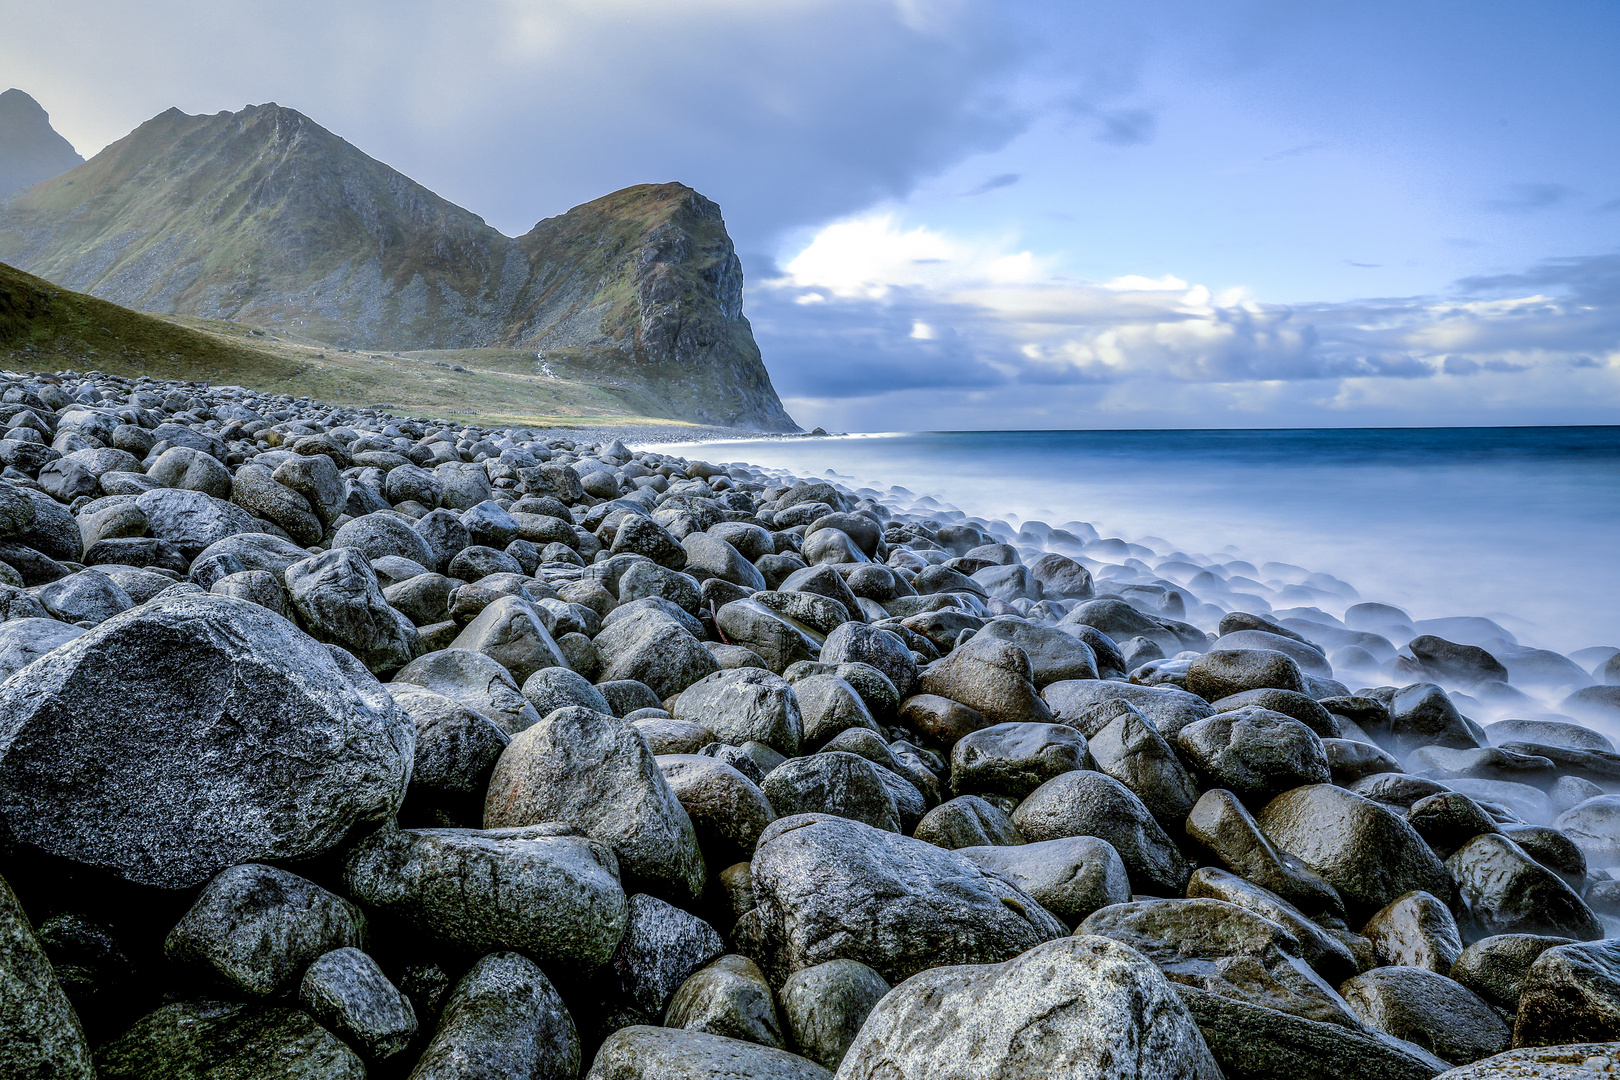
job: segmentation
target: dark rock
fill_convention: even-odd
[[[1186,831],[1189,838],[1205,847],[1235,874],[1271,892],[1310,915],[1343,919],[1344,903],[1337,890],[1298,857],[1274,845],[1234,794],[1215,788],[1202,794],[1186,821]]]
[[[1339,990],[1358,1018],[1370,1027],[1419,1046],[1446,1061],[1463,1065],[1505,1051],[1511,1043],[1511,1031],[1483,1000],[1445,975],[1416,967],[1392,966],[1378,968],[1346,981]]]
[[[1555,946],[1542,952],[1530,966],[1522,985],[1513,1035],[1514,1047],[1585,1042],[1620,1042],[1620,942],[1609,940]]]
[[[1523,981],[1535,959],[1548,949],[1560,945],[1573,943],[1570,939],[1526,934],[1508,934],[1483,938],[1462,951],[1449,973],[1451,977],[1509,1016],[1516,1014]]]
[[[1161,895],[1182,895],[1191,869],[1172,841],[1138,798],[1126,786],[1101,773],[1077,771],[1064,773],[1042,785],[1018,806],[1011,819],[1026,840],[1034,842],[1079,836],[1093,836],[1108,842],[1116,849],[1127,867],[1135,891]]]
[[[391,686],[415,686],[447,697],[491,719],[508,734],[527,728],[540,719],[532,705],[523,697],[509,672],[496,661],[481,653],[463,649],[442,649],[419,657],[394,676]]]
[[[1126,868],[1117,851],[1107,842],[1094,837],[1072,837],[1014,846],[959,847],[955,851],[985,870],[1002,876],[1033,896],[1048,911],[1073,927],[1098,909],[1130,900],[1130,884]]]
[[[822,646],[820,660],[828,664],[865,663],[881,672],[903,697],[916,679],[917,669],[910,651],[902,640],[892,632],[861,623],[851,622],[839,627],[829,634]]]
[[[663,1027],[634,1025],[618,1029],[603,1043],[585,1080],[717,1080],[734,1077],[756,1080],[831,1080],[832,1074],[811,1061],[785,1051],[711,1033]]]
[[[860,960],[891,982],[941,964],[1000,962],[1065,933],[1065,928],[1026,893],[950,851],[843,818],[816,814],[781,818],[764,832],[751,863],[766,971],[778,976],[838,958]]]
[[[707,649],[683,626],[667,613],[644,609],[602,629],[594,641],[601,665],[599,681],[635,680],[648,685],[661,700],[678,694],[705,676],[718,670],[719,666]]]
[[[345,890],[361,903],[437,940],[475,954],[515,948],[561,970],[592,969],[608,961],[624,933],[628,909],[612,849],[558,824],[547,824],[523,828],[488,830],[443,829],[401,830],[387,827],[360,843],[348,857],[344,872]]]
[[[627,884],[688,900],[700,896],[706,871],[691,820],[667,783],[643,737],[624,720],[572,706],[557,710],[529,729],[517,734],[496,764],[485,806],[485,827],[495,829],[560,821],[613,848]]]
[[[1495,833],[1476,836],[1449,857],[1446,864],[1455,880],[1472,938],[1501,934],[1541,934],[1589,941],[1604,937],[1601,923],[1588,907],[1557,875],[1534,861],[1507,837]]]
[[[687,979],[674,994],[665,1013],[663,1027],[703,1032],[780,1049],[785,1045],[781,1023],[770,986],[754,962],[743,956],[733,954],[723,956]]]
[[[576,1027],[560,995],[539,966],[515,952],[498,952],[482,957],[462,978],[445,1005],[435,1033],[411,1075],[412,1080],[457,1080],[474,1077],[560,1078],[577,1076],[581,1065],[581,1047]]]
[[[1285,715],[1251,705],[1233,712],[1219,713],[1183,727],[1177,736],[1178,744],[1196,768],[1215,786],[1229,789],[1248,802],[1256,805],[1288,790],[1306,785],[1327,783],[1332,775],[1319,737],[1304,724]]]
[[[801,969],[788,977],[780,992],[782,1013],[794,1045],[809,1059],[831,1070],[836,1070],[873,1009],[892,988],[873,968],[854,960],[838,959]]]
[[[408,618],[388,605],[374,572],[366,561],[350,549],[337,548],[289,565],[283,574],[288,596],[303,625],[316,639],[339,645],[355,655],[366,667],[380,674],[392,673],[410,663],[419,647],[418,634]]]
[[[1429,674],[1467,685],[1491,680],[1508,681],[1509,671],[1491,654],[1478,646],[1454,643],[1433,635],[1421,635],[1411,640],[1406,647]]]
[[[1084,768],[1087,751],[1087,741],[1078,731],[1064,725],[1041,723],[1001,723],[967,735],[955,743],[952,752],[952,782],[956,791],[965,794],[997,794],[1022,799],[1051,779],[1065,772]]]
[[[1329,711],[1318,702],[1303,694],[1285,690],[1271,689],[1259,689],[1236,694],[1212,703],[1216,712],[1230,712],[1253,706],[1287,715],[1304,724],[1323,739],[1338,739],[1341,734],[1340,724]]]
[[[944,660],[928,669],[919,679],[918,688],[922,693],[939,695],[969,706],[997,723],[1020,722],[1050,723],[1052,715],[1045,702],[1035,691],[1029,657],[1012,642],[992,639],[973,639],[956,649]]]
[[[1382,964],[1426,969],[1443,975],[1449,973],[1462,950],[1462,942],[1457,925],[1450,911],[1440,899],[1426,892],[1414,891],[1396,899],[1372,916],[1360,932],[1371,941]]]
[[[676,701],[673,716],[701,724],[712,732],[718,740],[736,746],[748,741],[761,742],[790,757],[798,753],[803,730],[798,700],[791,686],[779,675],[757,668],[742,668],[711,673],[687,686]]]
[[[169,1003],[140,1019],[130,1030],[97,1051],[96,1070],[102,1080],[131,1080],[252,1077],[256,1080],[366,1080],[366,1070],[361,1059],[341,1041],[301,1010],[198,999]]]
[[[1214,714],[1213,708],[1203,699],[1182,689],[1168,686],[1147,687],[1112,681],[1075,680],[1053,683],[1042,692],[1057,721],[1077,728],[1090,738],[1115,717],[1118,711],[1111,703],[1117,700],[1126,701],[1153,722],[1166,740],[1174,740],[1181,728],[1192,722]]]
[[[1187,690],[1209,701],[1215,701],[1254,689],[1281,689],[1303,694],[1306,687],[1298,666],[1290,656],[1271,650],[1236,649],[1210,652],[1193,661],[1187,673]]]
[[[1244,908],[1276,923],[1293,935],[1299,946],[1299,955],[1332,985],[1358,972],[1357,960],[1346,945],[1280,896],[1234,874],[1211,867],[1200,867],[1190,878],[1187,893],[1188,899],[1205,898],[1220,900]]]
[[[373,959],[358,949],[347,946],[321,955],[306,969],[299,988],[299,1003],[319,1022],[357,1046],[367,1058],[384,1060],[406,1049],[417,1030],[417,1020],[410,1000],[391,983]]]
[[[18,900],[7,882],[0,878],[0,1069],[6,1076],[37,1078],[41,1080],[94,1080],[90,1048],[73,1006],[69,1001]]]

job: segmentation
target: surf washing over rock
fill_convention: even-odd
[[[0,866],[0,1074],[23,1076],[789,1078],[1421,1078],[1489,1075],[1497,1055],[1556,1077],[1610,1069],[1620,1023],[1620,752],[1592,723],[1620,712],[1620,662],[1606,656],[1551,708],[1481,724],[1471,705],[1532,681],[1514,660],[1410,626],[1398,610],[1367,603],[1344,620],[1246,611],[1231,598],[1107,575],[1093,539],[1073,529],[1018,534],[956,515],[900,511],[872,493],[558,431],[462,427],[226,387],[80,374],[0,373]],[[1345,680],[1353,650],[1388,653],[1383,684]]]

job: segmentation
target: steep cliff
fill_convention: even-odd
[[[766,430],[795,429],[773,390],[742,310],[742,273],[716,204],[678,184],[631,187],[539,223],[529,234],[513,240],[293,110],[270,104],[205,117],[168,110],[66,174],[27,190],[0,207],[0,259],[59,284],[136,309],[276,328],[347,348],[393,350],[510,348],[552,353],[651,415]]]
[[[16,192],[74,168],[84,160],[67,140],[52,128],[47,114],[31,96],[14,87],[0,94],[0,201]]]

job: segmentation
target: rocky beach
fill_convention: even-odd
[[[886,494],[660,446],[694,430],[479,428],[224,386],[64,371],[0,376],[0,1075],[48,1078],[393,1078],[913,1080],[1591,1077],[1620,1073],[1620,756],[1620,647],[1566,654],[1480,637],[1481,618],[1426,622],[1374,597],[1334,607],[1245,603],[1239,571],[1177,570],[1085,525],[1011,525]]]

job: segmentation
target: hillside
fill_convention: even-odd
[[[259,326],[359,350],[508,349],[543,352],[665,417],[768,430],[794,430],[769,381],[741,307],[742,273],[716,204],[679,184],[634,186],[541,222],[527,235],[513,240],[294,111],[270,104],[209,116],[164,112],[70,172],[20,194],[0,208],[0,259],[60,284],[139,310]]]
[[[25,188],[73,169],[84,160],[67,140],[54,130],[44,109],[27,93],[14,88],[0,94],[0,201]]]
[[[631,392],[592,383],[565,362],[541,366],[532,351],[497,349],[416,352],[400,355],[343,351],[308,337],[232,323],[145,314],[59,286],[0,263],[0,366],[32,370],[101,370],[110,374],[231,384],[351,406],[373,406],[390,412],[496,425],[559,426],[624,422],[652,415],[649,404]]]

